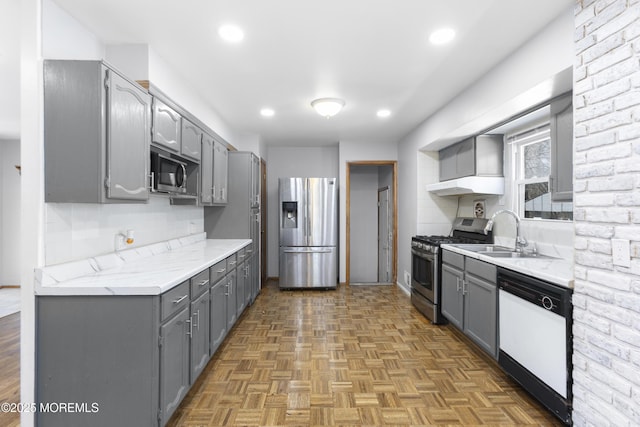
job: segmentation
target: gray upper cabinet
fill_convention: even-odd
[[[100,61],[76,61],[46,60],[44,64],[44,104],[45,202],[112,203],[118,203],[147,200],[149,196],[148,180],[151,115],[151,97],[143,88]]]
[[[200,176],[201,180],[200,189],[200,205],[209,205],[213,204],[214,193],[213,184],[214,164],[213,166],[214,146],[214,139],[209,135],[204,132],[202,139],[202,146],[200,168]]]
[[[201,159],[201,152],[202,130],[197,126],[185,118],[182,118],[181,139],[181,148],[180,152],[182,156],[192,160],[199,163]]]
[[[567,201],[572,201],[573,197],[573,115],[572,94],[570,93],[552,102],[550,106],[551,165],[551,171],[549,179],[552,200],[560,202]]]
[[[153,144],[174,153],[180,153],[181,135],[181,115],[176,111],[160,100],[156,96],[153,99],[153,125],[152,140]]]
[[[439,151],[439,181],[445,181],[470,176],[503,176],[503,135],[480,135],[463,140]]]
[[[213,202],[216,204],[226,204],[228,200],[228,151],[225,145],[221,142],[216,140],[214,143],[213,166],[213,180],[214,198]]]

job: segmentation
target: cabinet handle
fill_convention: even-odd
[[[199,325],[200,321],[199,316],[199,310],[198,310],[195,315],[197,319],[197,321],[196,326],[195,324],[197,330],[199,331]]]
[[[466,295],[467,291],[467,282],[464,280],[462,280],[462,295]]]
[[[460,292],[461,288],[460,290],[460,278],[458,277],[456,277],[456,286],[457,292]]]
[[[149,177],[149,181],[150,185],[149,189],[153,192],[155,188],[155,182],[154,172],[151,172],[148,177]]]
[[[221,200],[223,200],[224,202],[225,198],[225,190],[227,190],[223,187],[221,190]]]
[[[208,281],[210,280],[206,279],[202,281],[197,285],[200,287],[207,285],[210,282]]]
[[[185,295],[173,301],[173,304],[178,304],[184,300],[188,297],[188,293],[187,295]]]
[[[216,271],[216,272],[220,274],[224,273],[226,270],[226,268],[222,268]]]
[[[189,329],[187,333],[187,334],[191,339],[192,337],[192,332],[193,334],[192,326],[193,328],[192,319],[191,317],[186,321],[189,325]]]
[[[226,291],[225,296],[229,296],[229,282],[228,281],[226,285],[227,293]]]
[[[231,261],[228,263],[234,266],[236,265],[237,261]]]

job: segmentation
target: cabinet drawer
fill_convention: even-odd
[[[451,265],[461,270],[464,270],[464,256],[460,254],[445,250],[442,250],[442,257],[443,263]]]
[[[245,252],[245,259],[250,259],[254,252],[254,246],[253,242],[244,248]]]
[[[248,258],[245,248],[241,248],[236,254],[237,260],[237,264],[239,265],[243,262]]]
[[[181,309],[188,306],[190,302],[189,294],[190,288],[190,281],[188,280],[161,295],[161,318],[163,321]]]
[[[235,252],[234,254],[230,256],[226,259],[227,265],[227,272],[230,272],[236,268],[238,262],[237,257]]]
[[[222,278],[226,275],[227,271],[227,263],[226,259],[221,261],[220,261],[213,265],[210,269],[210,278],[211,284],[215,284]]]
[[[475,276],[483,278],[488,281],[495,284],[497,281],[497,269],[495,265],[482,261],[477,260],[472,258],[467,258],[466,263],[466,272]]]
[[[209,289],[210,282],[209,269],[205,269],[205,270],[199,273],[191,278],[191,295],[193,299],[198,296],[204,292]]]

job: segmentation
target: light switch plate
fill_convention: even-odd
[[[629,240],[623,239],[612,239],[612,248],[613,264],[616,265],[626,267],[630,267],[630,244]]]

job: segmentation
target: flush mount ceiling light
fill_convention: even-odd
[[[377,111],[376,115],[380,118],[386,118],[390,116],[391,115],[391,111],[387,109],[381,109]]]
[[[324,117],[329,118],[337,114],[345,105],[345,101],[341,99],[337,98],[320,98],[312,101],[311,105],[315,110],[319,114]]]
[[[264,117],[272,117],[275,115],[275,111],[273,109],[269,108],[263,108],[260,110],[260,114]]]
[[[221,38],[226,41],[232,43],[237,43],[243,40],[244,36],[244,33],[240,27],[230,24],[221,26],[218,30],[218,33]]]
[[[429,40],[432,44],[437,45],[442,45],[451,42],[455,36],[455,31],[450,28],[442,28],[430,33]]]

